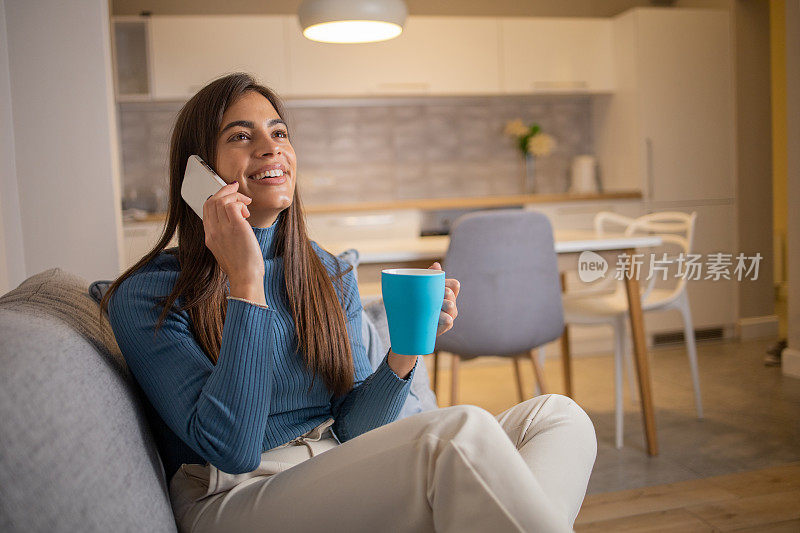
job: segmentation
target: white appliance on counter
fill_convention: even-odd
[[[570,186],[569,193],[574,194],[591,194],[599,192],[597,159],[591,155],[586,154],[574,157],[571,165]]]

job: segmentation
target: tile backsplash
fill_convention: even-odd
[[[514,194],[522,192],[524,168],[523,159],[512,139],[502,134],[506,122],[519,117],[526,123],[536,122],[556,140],[557,146],[551,154],[536,160],[537,193],[557,193],[567,191],[571,159],[578,154],[592,153],[591,122],[591,96],[538,96],[499,96],[456,98],[435,97],[288,101],[286,105],[291,138],[298,158],[298,184],[306,204]],[[124,207],[136,207],[155,211],[164,209],[166,200],[168,145],[171,130],[182,102],[132,102],[119,104],[120,141],[122,150]]]

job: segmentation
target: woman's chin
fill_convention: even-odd
[[[251,191],[245,194],[253,199],[251,203],[248,207],[251,211],[256,210],[268,210],[283,209],[290,206],[293,200],[293,191],[285,190],[273,190],[269,191]]]

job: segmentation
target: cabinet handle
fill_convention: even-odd
[[[645,140],[646,147],[647,183],[648,187],[647,196],[648,200],[652,201],[654,193],[654,180],[653,157],[653,143],[651,138],[647,137]]]
[[[387,82],[383,83],[380,83],[374,86],[374,92],[398,92],[421,93],[425,93],[430,91],[430,83],[426,82]]]
[[[531,84],[531,89],[557,89],[561,90],[570,89],[589,89],[589,84],[586,80],[580,81],[574,80],[576,81],[536,81]]]

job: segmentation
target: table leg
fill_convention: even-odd
[[[569,340],[569,332],[568,327],[565,323],[560,343],[562,358],[563,371],[565,390],[565,395],[569,397],[573,396],[572,387],[572,381],[571,358]],[[561,272],[560,276],[561,280],[562,293],[566,293],[566,279],[565,272]]]
[[[625,280],[628,302],[635,361],[641,402],[643,419],[648,453],[653,456],[658,455],[658,447],[650,378],[649,366],[639,285],[637,277],[638,273],[631,271]],[[632,258],[636,250],[630,249],[626,251]],[[630,269],[634,268],[632,263]]]
[[[560,342],[561,347],[563,371],[565,391],[565,395],[571,398],[573,398],[571,368],[571,361],[569,337],[569,333],[568,326],[565,324]]]

